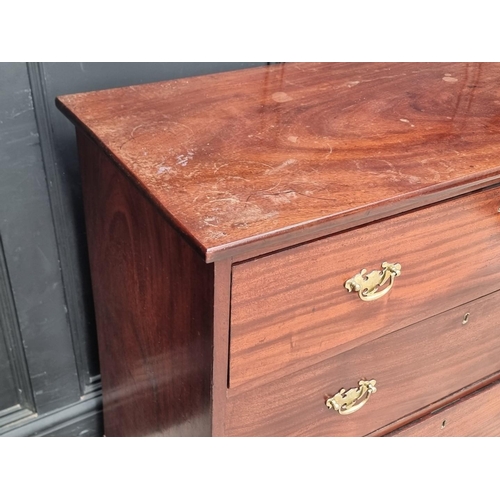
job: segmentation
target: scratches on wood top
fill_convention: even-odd
[[[441,200],[451,195],[451,187],[500,169],[500,121],[497,117],[500,65],[472,63],[330,64],[310,63],[276,65],[240,71],[62,97],[57,105],[71,118],[78,121],[98,141],[156,203],[185,228],[196,244],[205,250],[244,241],[318,221],[344,219],[346,214],[373,211],[376,206],[393,205],[393,213],[424,193],[441,193]]]

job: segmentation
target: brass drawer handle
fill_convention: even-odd
[[[398,262],[394,264],[383,262],[381,266],[383,271],[373,271],[365,275],[366,269],[361,270],[361,272],[345,282],[345,288],[350,292],[354,291],[359,292],[359,297],[364,301],[371,301],[376,300],[388,293],[394,284],[395,278],[401,274],[401,266]],[[390,282],[388,286],[380,291],[379,290],[380,287],[387,283],[390,279]]]
[[[342,415],[346,415],[354,413],[364,406],[372,394],[376,392],[376,380],[368,380],[370,381],[360,380],[357,387],[349,390],[342,389],[332,397],[326,400],[326,405],[329,409],[333,409]]]

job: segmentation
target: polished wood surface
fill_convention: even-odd
[[[444,398],[500,370],[500,345],[498,309],[499,293],[495,293],[368,343],[316,364],[312,358],[308,367],[291,375],[247,391],[229,391],[226,412],[226,434],[252,436],[286,435],[319,436],[358,436],[367,434]],[[350,415],[342,416],[326,408],[325,401],[341,389],[355,388],[361,379],[376,379],[377,391],[362,409]],[[466,312],[471,314],[465,326],[462,322]]]
[[[500,288],[500,189],[494,188],[427,208],[240,264],[233,266],[230,361],[230,387],[237,387],[248,383],[257,384],[291,373],[310,364],[313,358],[317,361],[454,307]],[[356,292],[348,293],[343,284],[362,269],[379,270],[383,261],[401,263],[402,270],[391,291],[382,298],[372,302],[362,302]]]
[[[496,383],[461,400],[419,421],[394,432],[391,436],[408,437],[463,437],[500,437],[500,383]]]
[[[400,431],[419,433],[434,430],[435,411],[462,398],[461,404],[443,409],[456,424],[449,432],[467,432],[472,423],[464,397],[500,377],[500,344],[498,310],[500,274],[500,100],[500,64],[458,63],[288,64],[61,97],[56,104],[77,126],[103,385],[105,430],[107,436],[240,435],[306,435],[347,436],[387,434],[420,418],[417,425]],[[379,270],[382,262],[399,262],[403,269],[392,290],[380,300],[365,303],[343,285],[362,269]],[[359,412],[343,417],[325,407],[325,400],[343,388],[350,389],[366,378],[377,380],[377,391]],[[489,402],[477,415],[478,426],[497,410]]]
[[[208,262],[229,256],[252,255],[343,230],[500,181],[500,143],[496,139],[500,131],[500,64],[443,63],[288,64],[62,97],[56,102],[62,111],[91,135],[176,227],[186,234]]]
[[[486,387],[491,384],[498,382],[500,379],[500,371],[491,374],[488,376],[465,387],[459,391],[453,393],[410,414],[388,424],[366,435],[369,437],[384,437],[389,435],[396,430],[405,426],[412,422],[417,421],[430,414],[438,411]]]
[[[91,139],[79,132],[77,136],[82,170],[86,221],[97,323],[104,403],[105,435],[113,436],[211,435],[211,406],[213,291],[213,265],[207,265],[195,250],[184,240]]]
[[[219,261],[214,264],[214,331],[212,389],[212,436],[224,436],[224,430],[225,412],[226,402],[226,395],[228,376],[229,325],[230,317],[231,270],[231,262],[227,260]]]

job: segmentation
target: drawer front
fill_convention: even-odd
[[[437,437],[441,436],[454,437],[500,437],[500,383],[496,383],[463,399],[456,403],[417,422],[392,433],[391,436],[408,437]]]
[[[380,338],[272,382],[247,390],[229,390],[226,411],[226,435],[265,435],[360,436],[377,430],[458,391],[500,370],[500,337],[499,333],[500,313],[500,291]],[[376,389],[364,406],[351,415],[342,415],[326,406],[325,401],[343,389],[356,388],[362,379],[376,381]],[[466,314],[468,319],[464,324]]]
[[[232,290],[230,356],[230,388],[252,381],[258,383],[292,373],[309,365],[312,359],[324,359],[492,292],[500,288],[500,190],[496,188],[460,198],[241,264],[233,266]],[[363,269],[380,271],[382,262],[401,263],[401,275],[395,278],[392,289],[385,296],[370,302],[362,301],[357,293],[348,293],[344,284]]]

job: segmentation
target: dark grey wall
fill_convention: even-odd
[[[57,95],[157,81],[242,68],[266,63],[0,63],[0,435],[102,435],[100,378],[82,206],[80,183],[74,128],[53,105]]]

